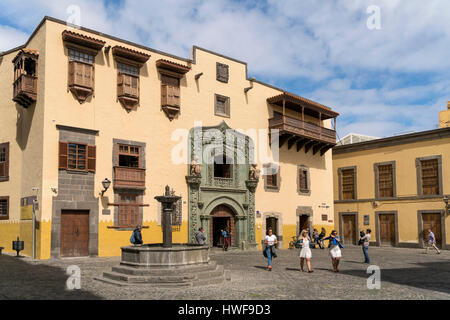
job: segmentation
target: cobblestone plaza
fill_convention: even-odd
[[[360,247],[349,247],[344,249],[339,273],[332,273],[328,250],[313,249],[312,265],[315,272],[311,274],[299,272],[298,250],[279,250],[272,272],[266,271],[266,261],[260,251],[242,251],[234,250],[226,252],[212,250],[211,259],[224,266],[228,280],[221,285],[181,288],[159,288],[152,286],[120,287],[99,282],[93,279],[119,263],[120,258],[93,258],[53,260],[34,262],[27,258],[17,258],[10,255],[0,255],[0,299],[43,299],[47,300],[62,299],[112,299],[183,300],[280,300],[293,300],[358,299],[367,300],[390,299],[450,299],[450,252],[444,250],[440,255],[433,253],[425,254],[425,250],[396,248],[369,248],[372,264],[381,267],[381,290],[367,289],[367,280],[370,275],[366,273],[368,265],[362,264],[363,258]],[[66,268],[75,264],[81,268],[81,289],[72,291],[66,290]]]

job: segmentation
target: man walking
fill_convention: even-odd
[[[437,248],[436,243],[436,238],[434,234],[431,229],[428,229],[428,240],[426,249],[426,253],[428,254],[429,248],[432,247],[436,250],[437,254],[440,254],[440,250]]]
[[[226,251],[227,251],[230,244],[230,234],[228,230],[226,229],[225,228],[222,232],[222,237],[223,235],[224,241],[223,250]]]
[[[370,259],[368,254],[368,250],[370,242],[371,236],[371,229],[368,229],[367,228],[366,233],[361,239],[362,243],[362,248],[364,255],[365,259],[364,263],[370,264]]]

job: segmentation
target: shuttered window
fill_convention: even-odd
[[[0,220],[8,220],[9,218],[9,197],[0,197]]]
[[[438,159],[432,159],[430,160],[420,160],[421,172],[422,195],[440,195],[439,180]]]
[[[135,227],[140,224],[140,218],[138,199],[138,195],[134,194],[119,194],[118,217],[118,222],[120,227]]]
[[[216,94],[215,97],[215,115],[230,117],[230,101],[229,97],[227,97],[220,95]]]
[[[59,169],[64,169],[86,171],[95,172],[96,168],[96,147],[83,144],[70,143],[66,142],[59,142]]]
[[[4,143],[0,144],[0,181],[6,181],[9,176],[9,141],[8,143]]]
[[[69,86],[76,86],[83,87],[89,89],[93,89],[94,85],[94,66],[92,65],[77,61],[69,61]]]
[[[299,171],[299,186],[301,191],[307,190],[309,189],[308,180],[308,170],[306,170],[301,168]]]
[[[167,75],[161,74],[161,82],[162,80],[161,89],[161,100],[162,106],[175,106],[179,107],[181,105],[180,98],[180,80],[175,77],[171,77]]]
[[[271,188],[278,188],[279,186],[279,167],[273,164],[269,164],[264,166],[265,168],[265,186]]]
[[[139,98],[139,68],[137,67],[121,63],[118,63],[118,68],[119,72],[118,77],[118,95],[119,97],[123,96],[127,96],[135,98]]]
[[[140,147],[136,146],[126,145],[119,145],[118,151],[118,155],[119,165],[121,167],[140,168]]]
[[[356,199],[354,181],[355,183],[355,170],[353,169],[346,169],[341,171],[341,175],[342,197],[343,200],[349,200]]]
[[[378,196],[382,198],[385,197],[393,197],[394,195],[393,172],[393,168],[392,164],[387,164],[389,165],[379,165],[378,168]]]

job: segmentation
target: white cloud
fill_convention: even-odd
[[[6,26],[4,26],[0,25],[0,51],[6,51],[24,44],[28,38],[30,36],[27,34],[17,29]]]
[[[79,5],[82,11],[81,21],[84,26],[177,55],[188,57],[193,44],[248,62],[250,76],[287,83],[288,89],[341,111],[342,133],[359,130],[364,134],[379,135],[393,134],[400,131],[432,129],[437,121],[437,112],[444,107],[450,87],[447,77],[450,61],[447,57],[450,47],[450,2],[442,0],[378,0],[328,1],[306,0],[269,0],[265,2],[216,0],[212,1],[202,0],[182,1],[176,0],[154,1],[124,0],[120,5],[105,5],[103,1],[73,0],[32,1],[2,0],[0,4],[0,20],[5,19],[17,28],[31,31],[45,14],[67,20],[67,7],[72,4]],[[4,50],[25,41],[23,31],[0,25],[0,45]],[[381,30],[369,30],[365,24],[369,16],[366,12],[367,7],[374,4],[381,8]],[[294,85],[303,82],[309,84],[302,87],[315,88],[309,93],[299,92]],[[414,82],[426,74],[430,77],[430,83]]]

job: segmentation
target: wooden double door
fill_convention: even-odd
[[[89,211],[62,210],[61,215],[61,234],[60,257],[81,257],[89,255]]]
[[[442,245],[442,235],[441,214],[439,213],[422,213],[422,235],[424,243],[425,244],[427,244],[428,240],[428,230],[431,229],[435,236],[436,240],[436,245],[439,247],[443,246]]]
[[[221,232],[222,230],[226,229],[230,232],[231,236],[230,242],[230,246],[236,246],[235,225],[235,221],[233,212],[228,206],[224,205],[219,205],[211,212],[210,227],[210,245],[211,247],[215,246],[222,247],[224,243],[224,239]]]
[[[380,214],[379,217],[379,227],[380,245],[383,246],[395,246],[396,240],[396,232],[395,215],[393,214]]]
[[[345,244],[351,245],[355,245],[357,244],[356,240],[357,224],[356,215],[352,214],[347,214],[349,215],[343,215],[342,218],[342,239]]]

